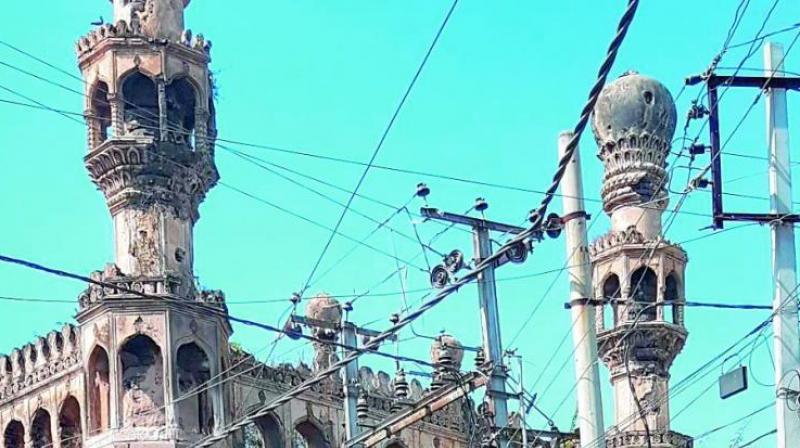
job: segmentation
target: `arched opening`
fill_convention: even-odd
[[[269,415],[256,419],[256,422],[246,427],[244,431],[244,448],[282,448],[285,446],[283,440],[282,426],[276,417]]]
[[[633,306],[629,315],[629,319],[634,320],[638,318],[639,321],[651,321],[657,319],[657,310],[655,304],[657,298],[658,284],[657,276],[653,270],[647,267],[641,267],[634,271],[630,280],[631,293],[630,297],[633,302]]]
[[[214,427],[214,417],[211,393],[212,389],[205,389],[206,383],[211,379],[211,368],[208,356],[196,343],[190,343],[179,347],[177,354],[177,377],[180,396],[189,395],[185,399],[181,399],[178,403],[178,420],[184,429],[195,433],[210,434]]]
[[[186,143],[194,147],[194,135],[196,111],[196,91],[190,82],[185,78],[178,78],[166,86],[167,123],[169,140],[178,143]]]
[[[612,322],[613,326],[616,326],[618,322],[618,309],[619,305],[617,300],[621,298],[621,286],[619,278],[616,274],[610,274],[606,279],[602,286],[603,290],[603,300],[611,302],[610,306],[604,306],[603,322]]]
[[[87,385],[88,385],[89,399],[88,405],[89,409],[89,428],[90,434],[96,434],[104,431],[109,428],[110,416],[110,392],[109,369],[109,360],[107,352],[101,347],[97,345],[94,349],[89,359]]]
[[[92,91],[89,123],[91,134],[91,148],[94,148],[109,138],[109,129],[112,123],[111,107],[108,96],[109,89],[107,84],[100,80],[94,87]]]
[[[124,102],[124,129],[126,134],[137,136],[159,136],[159,103],[156,85],[151,79],[139,72],[136,72],[126,77],[122,85],[122,94]]]
[[[325,437],[322,430],[312,422],[308,420],[305,420],[295,425],[292,443],[292,448],[330,448],[330,444]]]
[[[676,324],[681,324],[681,309],[679,304],[680,298],[680,289],[678,280],[675,273],[670,273],[666,279],[665,283],[664,300],[664,319]]]
[[[121,389],[123,422],[125,427],[148,427],[161,426],[165,423],[164,402],[163,363],[160,347],[151,339],[143,335],[137,335],[126,342],[119,352],[120,363],[122,370],[122,375]]]
[[[17,420],[12,420],[7,426],[4,432],[4,448],[24,448],[25,440],[24,436],[25,432],[23,424]]]
[[[49,412],[40,408],[35,412],[33,421],[32,421],[30,433],[32,448],[51,448],[53,440],[52,438],[51,419]]]
[[[62,448],[82,448],[82,435],[81,422],[80,405],[75,397],[69,396],[63,402],[60,410],[59,417],[60,439]]]

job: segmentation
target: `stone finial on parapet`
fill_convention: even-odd
[[[343,313],[341,304],[333,297],[324,293],[320,293],[309,301],[306,307],[306,315],[312,328],[313,335],[321,341],[313,343],[315,352],[315,356],[313,366],[314,371],[323,370],[338,360],[335,347],[332,343],[337,341],[339,334],[339,330],[341,326]]]
[[[435,367],[434,377],[430,388],[436,389],[456,378],[456,373],[460,370],[464,355],[463,345],[457,339],[452,336],[444,333],[436,338],[431,347],[431,360]]]

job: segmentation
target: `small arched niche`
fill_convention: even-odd
[[[121,91],[124,104],[123,127],[126,135],[137,136],[159,136],[159,104],[157,87],[154,81],[137,70],[123,79]]]
[[[108,95],[109,89],[107,84],[102,81],[98,81],[93,87],[91,91],[90,113],[89,117],[90,139],[90,148],[94,149],[109,138],[109,132],[112,122],[112,113]]]
[[[24,448],[25,442],[25,430],[23,424],[17,420],[12,420],[7,425],[4,431],[4,448]]]
[[[163,363],[162,353],[158,345],[150,337],[140,334],[129,339],[120,349],[121,383],[120,393],[122,409],[123,426],[128,427],[150,427],[161,426],[165,424],[164,399]]]
[[[664,319],[674,324],[682,325],[682,305],[681,288],[679,280],[676,274],[672,271],[667,277],[665,281],[664,300]]]
[[[214,415],[211,394],[215,389],[206,387],[211,377],[211,367],[207,353],[194,342],[180,346],[177,352],[177,374],[178,390],[181,398],[178,404],[178,419],[183,429],[194,433],[207,434],[213,433],[214,423]]]
[[[80,405],[76,398],[70,395],[62,403],[59,414],[59,427],[61,446],[63,448],[82,448],[82,437],[81,420]]]
[[[603,306],[604,311],[603,315],[604,329],[609,321],[615,327],[618,323],[618,309],[619,305],[618,301],[621,297],[621,284],[619,278],[616,274],[613,273],[608,275],[602,285],[603,301],[610,301],[610,306]]]
[[[178,143],[185,143],[194,148],[194,134],[196,122],[197,92],[191,82],[185,76],[174,80],[166,86],[167,126],[168,130],[169,140]]]
[[[110,389],[109,366],[109,358],[107,353],[101,346],[96,346],[90,355],[87,372],[89,420],[89,432],[94,435],[105,431],[109,428],[110,414]]]
[[[292,442],[292,448],[330,448],[330,444],[325,437],[322,429],[310,420],[306,419],[301,421],[295,425]]]
[[[642,266],[633,272],[630,278],[630,286],[631,290],[630,299],[633,303],[628,317],[630,320],[647,321],[654,321],[657,317],[657,312],[656,303],[658,292],[658,278],[654,271],[648,267]]]
[[[53,443],[52,434],[51,417],[49,412],[40,408],[35,413],[32,421],[30,430],[31,446],[33,448],[51,448]]]

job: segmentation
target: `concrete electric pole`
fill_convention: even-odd
[[[478,277],[479,302],[481,313],[483,351],[491,368],[487,390],[488,399],[494,419],[494,423],[499,432],[496,438],[498,447],[506,447],[509,441],[506,432],[508,425],[508,411],[506,385],[507,374],[503,365],[503,356],[494,271],[500,265],[509,261],[523,261],[527,253],[527,248],[520,248],[516,255],[521,258],[500,260],[497,265],[488,267]],[[472,226],[474,239],[474,255],[477,262],[492,255],[492,242],[489,231],[496,231],[517,235],[526,229],[519,227],[467,216],[444,212],[428,207],[421,209],[421,213],[425,218]],[[479,199],[475,209],[482,212],[488,207],[483,199]]]
[[[577,409],[581,446],[589,446],[594,443],[598,446],[605,446],[602,404],[597,356],[596,310],[589,300],[592,296],[592,270],[589,257],[586,222],[587,218],[584,207],[583,192],[579,153],[576,149],[573,159],[568,164],[561,183],[563,210],[563,229],[566,235],[567,263],[569,267],[571,316],[573,323],[572,330],[576,379]],[[572,136],[571,132],[561,133],[558,145],[559,158],[562,157]]]
[[[777,448],[795,448],[800,440],[800,416],[790,408],[790,402],[780,393],[782,385],[790,374],[800,369],[800,337],[798,333],[798,304],[794,294],[797,286],[795,239],[793,223],[776,220],[771,223],[773,277],[775,282],[773,305],[775,312],[773,319],[776,386],[779,392],[776,405],[777,419]],[[771,212],[778,215],[792,214],[792,182],[791,178],[786,89],[771,88],[766,92],[767,132],[769,151],[769,177]],[[778,77],[782,75],[784,52],[781,44],[769,43],[764,47],[765,76]]]

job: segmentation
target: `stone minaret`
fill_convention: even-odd
[[[598,331],[599,355],[610,370],[615,406],[615,423],[607,438],[609,447],[647,448],[646,432],[649,428],[652,448],[686,447],[691,442],[687,437],[671,431],[669,407],[669,368],[684,346],[687,336],[683,314],[686,254],[681,248],[663,239],[662,215],[668,203],[666,162],[676,125],[676,110],[670,92],[659,82],[635,73],[627,73],[606,87],[602,92],[594,112],[593,128],[605,170],[602,191],[605,212],[610,216],[612,229],[590,247],[596,298],[608,301],[598,312]]]
[[[85,112],[88,126],[88,152],[84,159],[91,179],[103,193],[114,225],[114,262],[93,278],[147,294],[147,298],[111,288],[90,287],[81,297],[80,323],[88,392],[88,446],[184,446],[224,425],[228,419],[222,385],[195,393],[196,387],[226,368],[230,330],[222,293],[197,291],[193,273],[193,227],[199,216],[198,207],[218,179],[214,160],[215,118],[212,80],[208,66],[210,43],[184,29],[184,9],[190,0],[113,0],[114,23],[102,25],[77,42],[80,69],[86,82]]]

